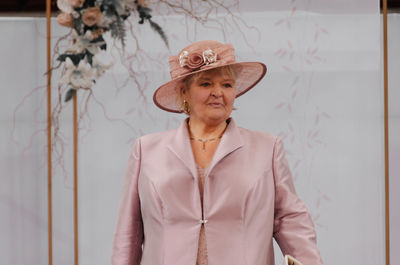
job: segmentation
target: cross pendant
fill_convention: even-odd
[[[202,144],[203,142],[203,147],[202,151],[205,152],[206,151],[205,148],[205,144],[207,141],[207,139],[201,139]]]

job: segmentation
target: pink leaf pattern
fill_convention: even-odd
[[[314,54],[318,51],[318,48],[316,48],[312,50],[311,54],[315,55]]]
[[[325,117],[328,118],[330,118],[330,116],[325,112],[320,113]]]
[[[292,61],[295,53],[294,52],[293,50],[291,53],[290,51],[289,57],[290,61]]]
[[[314,124],[317,125],[319,122],[319,116],[317,113]]]
[[[291,85],[292,88],[294,85],[296,85],[300,78],[299,76],[296,76]]]
[[[274,25],[277,26],[281,24],[286,20],[283,19],[278,20]]]
[[[285,21],[287,22],[287,25],[288,29],[291,29],[291,24],[289,20]]]
[[[319,36],[318,30],[317,32],[316,30],[314,37],[314,41],[317,41]]]
[[[283,106],[287,104],[283,102],[275,106],[275,109],[279,109],[283,107]]]
[[[290,17],[291,16],[293,16],[296,11],[296,7],[293,7],[291,13]]]
[[[274,55],[278,55],[284,50],[280,49],[274,53]]]
[[[324,111],[320,111],[318,106],[313,103],[314,90],[317,89],[314,85],[314,72],[303,69],[318,63],[323,63],[327,61],[321,55],[319,43],[329,31],[311,19],[304,23],[309,26],[308,28],[311,35],[305,33],[303,39],[293,39],[294,31],[299,30],[295,27],[291,27],[300,14],[296,10],[305,10],[306,12],[310,9],[311,1],[307,0],[301,2],[294,0],[288,0],[290,13],[289,15],[285,15],[275,22],[275,26],[287,24],[280,30],[288,30],[288,35],[292,37],[282,41],[280,48],[276,50],[274,54],[281,62],[282,69],[286,72],[285,75],[289,77],[286,84],[283,82],[281,89],[286,87],[286,93],[280,103],[273,107],[275,110],[285,114],[289,117],[287,124],[286,130],[280,131],[278,135],[284,141],[288,140],[291,145],[299,146],[300,150],[295,151],[291,149],[287,150],[288,157],[293,159],[294,162],[292,167],[294,179],[302,178],[302,181],[306,180],[311,181],[314,159],[319,156],[319,151],[327,145],[324,141],[323,122],[331,116]],[[323,196],[329,197],[319,192],[316,199],[316,208],[318,209],[325,203],[330,201]],[[323,224],[319,223],[322,218],[320,212],[313,216],[316,226],[324,228]],[[302,125],[298,127],[298,117],[305,117]],[[303,106],[307,103],[307,107]]]
[[[293,72],[291,68],[287,66],[282,66],[283,69],[289,72]]]
[[[328,32],[325,28],[321,28],[321,32],[325,34],[328,34]]]
[[[291,123],[289,123],[288,126],[290,131],[293,132],[294,132],[294,129]]]

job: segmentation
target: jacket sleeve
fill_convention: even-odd
[[[138,179],[140,171],[141,157],[140,139],[138,139],[134,145],[129,156],[128,165],[126,169],[124,184],[118,212],[118,218],[114,236],[112,251],[111,264],[114,265],[139,265],[142,254],[142,245],[144,238],[143,227],[138,190]]]
[[[304,202],[297,196],[288,162],[285,156],[285,152],[282,141],[278,136],[274,145],[273,164],[273,171],[275,183],[275,203],[274,226],[274,237],[281,249],[284,255],[289,254],[298,260],[304,265],[322,265],[323,263],[317,246],[315,228],[311,217]]]

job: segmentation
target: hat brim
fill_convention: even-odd
[[[236,63],[227,64],[210,68],[202,69],[188,73],[184,75],[178,77],[162,85],[154,92],[153,96],[153,100],[156,105],[157,106],[165,111],[177,113],[182,113],[181,104],[182,103],[178,102],[179,84],[188,76],[198,73],[222,67],[228,66],[239,67],[240,71],[237,77],[235,82],[236,98],[242,95],[248,91],[258,83],[265,75],[267,71],[267,68],[265,64],[260,62],[234,62]]]

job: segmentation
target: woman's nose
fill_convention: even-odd
[[[211,92],[211,96],[212,95],[216,97],[222,96],[222,92],[223,92],[221,85],[217,84],[218,85],[213,86],[213,88]]]

